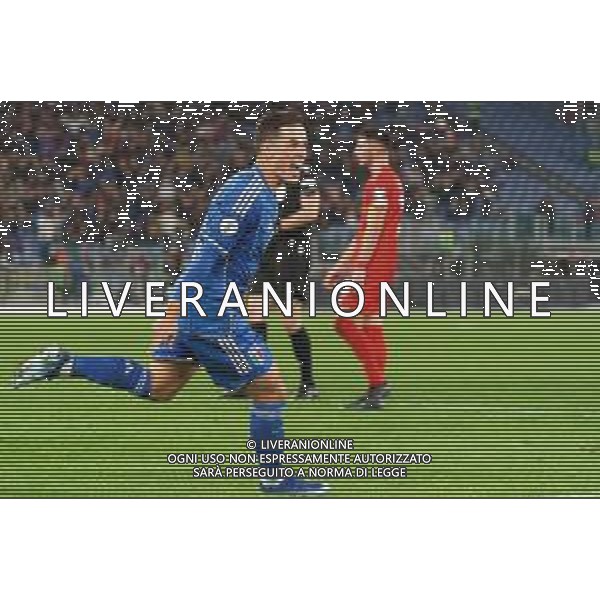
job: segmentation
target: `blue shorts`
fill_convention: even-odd
[[[183,360],[190,361],[204,368],[216,385],[229,390],[237,390],[269,371],[273,363],[273,357],[262,336],[252,328],[248,320],[240,316],[235,318],[222,318],[220,327],[206,327],[204,331],[201,323],[190,330],[181,320],[178,334],[170,342],[157,346],[153,352],[153,357],[158,360]]]

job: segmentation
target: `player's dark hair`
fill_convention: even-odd
[[[270,110],[263,114],[258,120],[256,134],[256,145],[257,149],[261,147],[267,138],[284,127],[301,125],[308,133],[308,120],[303,110],[289,109]]]
[[[376,142],[382,145],[390,153],[393,149],[393,141],[389,131],[382,130],[370,124],[366,124],[358,128],[358,129],[355,135],[355,140],[361,138],[365,138],[370,141]]]

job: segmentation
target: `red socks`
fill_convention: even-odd
[[[387,357],[387,351],[382,327],[374,325],[359,325],[352,318],[336,318],[335,326],[338,333],[350,346],[357,358],[361,362],[370,386],[378,386],[385,382],[385,365]]]
[[[358,326],[352,318],[336,318],[335,324],[336,330],[341,337],[348,343],[359,361],[363,364],[368,375],[367,363],[369,362],[369,345],[362,327]]]
[[[386,342],[382,326],[378,325],[367,324],[363,326],[365,334],[370,346],[370,354],[372,363],[370,381],[371,385],[380,385],[385,382],[385,375],[387,359],[387,349]]]

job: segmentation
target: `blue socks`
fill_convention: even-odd
[[[250,439],[256,442],[256,451],[258,455],[260,463],[266,467],[279,466],[280,462],[279,458],[283,453],[283,449],[273,448],[272,446],[284,438],[283,411],[285,407],[285,402],[261,402],[255,401],[251,410],[250,417]]]
[[[71,375],[84,378],[95,383],[117,389],[126,390],[140,397],[149,397],[151,390],[151,379],[149,369],[133,359],[114,357],[72,357]]]

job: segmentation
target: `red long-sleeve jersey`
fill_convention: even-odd
[[[370,254],[367,264],[367,280],[384,281],[393,278],[398,268],[399,228],[404,208],[404,189],[400,178],[392,168],[386,167],[368,179],[364,187],[362,195],[362,203],[357,234],[358,244],[355,250],[354,257],[357,261],[365,254]],[[383,216],[376,221],[377,229],[370,234],[374,239],[367,238],[367,230],[370,214],[375,205]],[[369,248],[360,248],[366,244]]]

